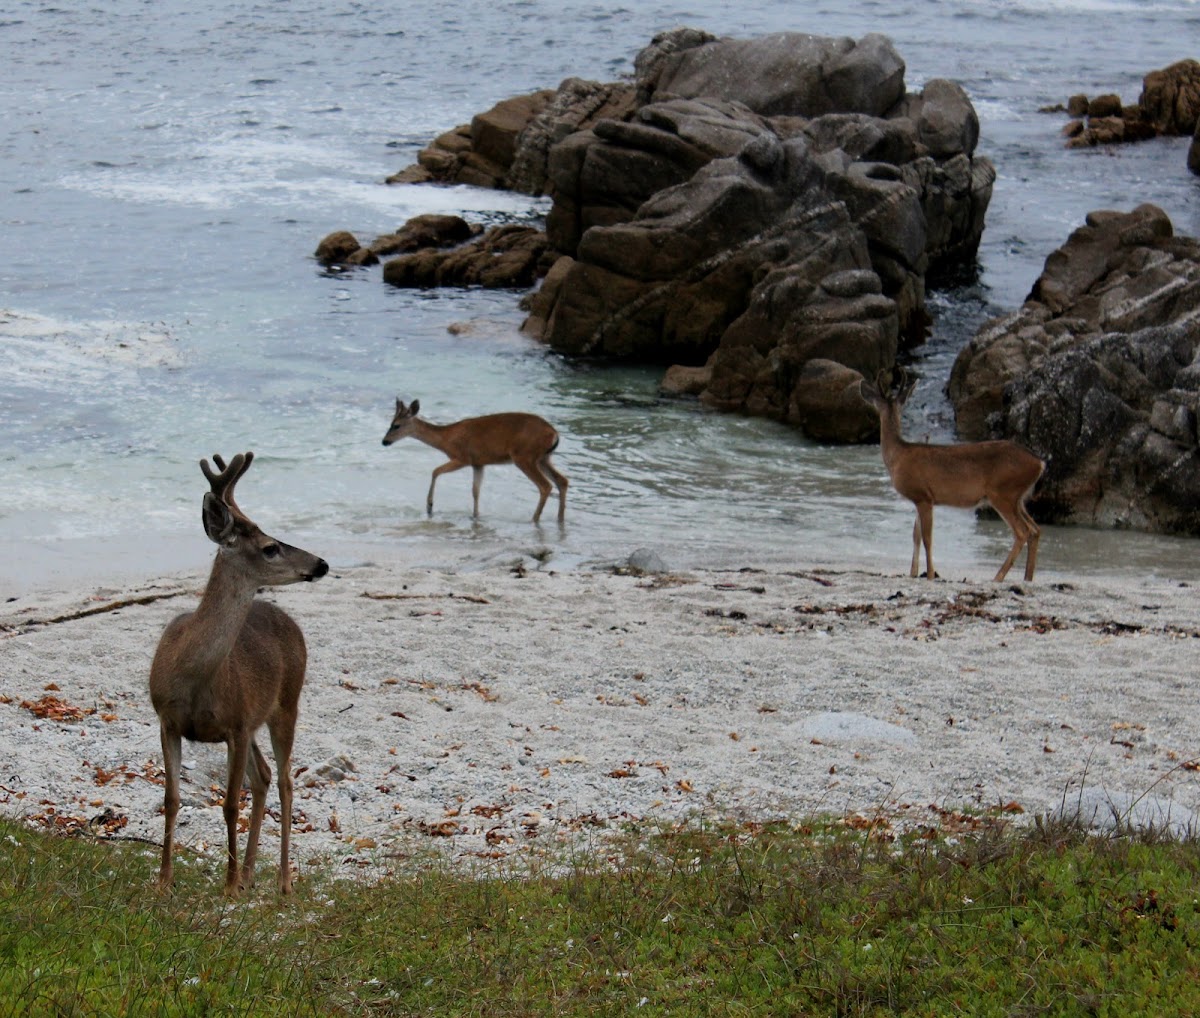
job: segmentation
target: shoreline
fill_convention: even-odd
[[[814,814],[876,816],[894,824],[937,823],[940,812],[965,810],[1031,817],[1093,792],[1171,809],[1170,822],[1188,824],[1200,798],[1190,682],[1197,629],[1192,588],[1175,581],[994,583],[920,579],[856,570],[699,570],[657,575],[493,569],[457,573],[392,565],[337,568],[318,583],[268,592],[300,623],[309,644],[309,666],[292,766],[297,779],[293,855],[302,866],[325,858],[354,871],[386,869],[431,846],[466,864],[557,852],[634,821],[801,819]],[[193,607],[207,573],[186,573],[121,588],[29,596],[0,607],[0,748],[13,765],[0,784],[0,811],[49,828],[161,841],[161,756],[146,681],[158,635],[171,616]],[[223,850],[224,747],[185,743],[179,844],[217,860]],[[260,880],[278,852],[277,796],[272,786],[261,846]],[[39,719],[31,709],[47,696],[64,705]]]

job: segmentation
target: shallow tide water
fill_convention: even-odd
[[[683,23],[738,37],[783,30],[890,35],[906,62],[910,90],[937,76],[961,81],[981,115],[981,149],[999,171],[975,280],[931,295],[935,331],[914,366],[923,376],[905,422],[909,434],[952,439],[951,415],[942,388],[955,352],[984,318],[1019,305],[1049,252],[1093,209],[1159,203],[1183,233],[1200,234],[1200,181],[1186,172],[1184,138],[1106,151],[1066,152],[1058,135],[1064,117],[1037,111],[1078,91],[1137,97],[1143,73],[1189,55],[1184,41],[1200,38],[1200,7],[1193,2],[806,4],[550,4],[534,0],[393,11],[348,0],[285,4],[122,0],[81,9],[18,1],[0,15],[0,93],[9,127],[0,138],[0,214],[7,256],[0,261],[0,459],[0,597],[39,587],[108,584],[207,566],[210,548],[199,526],[200,457],[252,448],[258,459],[238,494],[263,528],[344,566],[364,560],[474,568],[535,555],[553,569],[622,559],[636,547],[655,547],[671,567],[854,564],[907,572],[913,510],[891,492],[876,448],[824,448],[773,422],[722,415],[657,396],[658,370],[566,362],[520,336],[516,292],[406,292],[383,286],[378,269],[327,273],[310,256],[323,234],[347,227],[366,240],[422,212],[457,212],[481,222],[538,221],[547,201],[471,188],[384,187],[430,138],[504,98],[576,75],[608,80],[630,73],[634,54],[657,32]],[[480,522],[472,521],[469,471],[441,479],[435,516],[426,518],[423,497],[440,454],[412,442],[380,446],[395,397],[416,398],[435,422],[511,408],[547,416],[564,436],[557,462],[572,480],[567,526],[529,524],[535,490],[511,467],[486,471]],[[1039,561],[1047,579],[1092,575],[1195,577],[1200,556],[1195,540],[1048,527]],[[935,549],[944,574],[989,579],[1010,543],[1003,524],[959,511],[938,511]]]

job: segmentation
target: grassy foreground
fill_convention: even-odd
[[[160,897],[151,889],[157,862],[151,846],[52,837],[0,820],[0,1015],[618,1015],[1133,1015],[1200,1014],[1200,847],[1148,838],[1097,838],[1043,824],[1016,832],[1000,821],[972,823],[954,837],[929,831],[898,838],[876,826],[842,825],[639,832],[604,857],[573,858],[553,871],[471,880],[436,862],[370,885],[304,872],[294,900],[275,896],[273,866],[260,862],[260,887],[235,905],[222,899],[217,865],[185,859],[174,894]]]

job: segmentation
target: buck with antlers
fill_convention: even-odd
[[[559,435],[555,428],[541,417],[527,413],[502,413],[470,418],[446,425],[437,425],[418,418],[420,403],[415,399],[408,407],[397,397],[394,417],[381,443],[386,447],[405,436],[411,436],[443,452],[450,460],[433,470],[427,498],[427,513],[432,514],[435,483],[440,475],[469,466],[473,469],[473,487],[474,517],[479,516],[479,498],[484,466],[512,462],[538,487],[539,499],[532,521],[537,523],[554,485],[558,487],[559,498],[558,522],[564,521],[568,479],[553,467],[549,458],[559,444]]]
[[[280,894],[292,892],[289,850],[292,810],[292,782],[290,760],[307,657],[305,641],[299,626],[278,606],[254,598],[258,588],[315,580],[329,572],[325,560],[268,536],[240,510],[234,499],[234,487],[252,463],[253,452],[235,455],[227,466],[220,456],[213,456],[219,474],[203,459],[199,465],[212,490],[203,497],[202,517],[205,533],[218,547],[209,579],[197,610],[177,616],[163,631],[153,660],[149,682],[152,702],[159,718],[165,774],[165,829],[159,884],[164,890],[172,885],[174,828],[180,804],[181,739],[227,745],[228,770],[223,810],[228,842],[225,894],[232,896],[252,886],[257,849],[271,773],[253,737],[260,726],[267,725],[276,763],[281,812]],[[237,839],[240,793],[248,769],[253,806],[245,854],[239,873]]]
[[[860,396],[879,413],[882,457],[896,492],[916,504],[917,516],[913,532],[913,555],[910,576],[918,576],[921,543],[925,547],[928,579],[936,576],[932,556],[933,507],[938,504],[970,509],[987,500],[1008,525],[1014,536],[1012,548],[994,579],[1002,582],[1023,547],[1027,546],[1025,578],[1029,582],[1034,576],[1040,530],[1024,505],[1045,468],[1044,461],[1010,440],[998,440],[952,445],[921,444],[905,441],[901,435],[901,411],[915,383],[901,369],[895,387],[884,386],[885,372],[880,372],[874,385],[864,380],[860,384]]]

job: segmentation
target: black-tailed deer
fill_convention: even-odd
[[[292,812],[291,753],[307,659],[305,640],[298,625],[278,606],[254,598],[258,588],[315,580],[329,572],[324,559],[265,535],[236,505],[233,488],[253,461],[253,453],[236,454],[228,465],[216,455],[217,474],[204,459],[199,464],[212,489],[203,498],[202,518],[206,535],[219,546],[208,582],[197,610],[176,616],[163,631],[153,660],[149,682],[152,702],[159,718],[165,774],[165,829],[159,884],[164,889],[172,886],[174,830],[180,803],[181,740],[226,744],[228,767],[223,813],[227,832],[226,894],[232,896],[251,886],[271,772],[253,737],[260,726],[267,725],[277,767],[281,814],[280,894],[292,892],[289,848]],[[253,810],[240,874],[237,855],[237,831],[241,791],[248,768]]]
[[[917,516],[913,532],[913,555],[910,576],[919,574],[920,546],[924,543],[928,578],[936,578],[932,555],[933,507],[938,504],[970,509],[987,500],[1012,530],[1014,542],[994,581],[1003,580],[1023,547],[1027,546],[1025,580],[1033,580],[1040,531],[1024,504],[1045,469],[1044,461],[1010,440],[998,440],[952,445],[911,443],[901,438],[901,411],[915,384],[901,370],[894,388],[883,385],[886,372],[879,372],[875,384],[860,382],[860,396],[879,413],[882,457],[896,492],[916,504]]]
[[[404,437],[411,436],[441,451],[449,457],[449,461],[434,469],[427,497],[427,513],[432,514],[435,483],[439,475],[470,466],[473,470],[474,517],[479,516],[479,498],[484,466],[513,462],[537,487],[540,497],[532,520],[537,523],[554,484],[559,492],[558,522],[564,521],[568,479],[553,467],[549,458],[558,446],[559,436],[555,428],[542,418],[529,413],[509,412],[470,418],[446,425],[436,425],[419,418],[419,399],[407,406],[397,397],[394,417],[382,443],[385,447]]]

